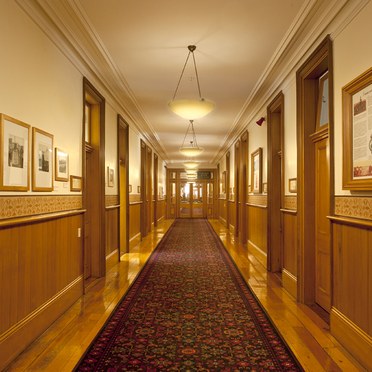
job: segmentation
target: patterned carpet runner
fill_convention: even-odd
[[[298,371],[302,370],[282,340],[251,292],[216,234],[206,220],[176,220],[148,261],[142,271],[76,367],[75,371]]]

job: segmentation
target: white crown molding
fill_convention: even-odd
[[[111,103],[131,126],[135,126],[137,130],[158,154],[164,160],[168,160],[166,153],[157,135],[139,107],[134,96],[127,83],[116,67],[103,44],[87,21],[79,3],[74,0],[60,0],[51,2],[47,0],[24,1],[16,0],[18,4],[76,68],[82,75],[87,77],[93,84],[98,83],[98,88],[107,101]]]
[[[237,135],[254,123],[259,112],[266,107],[269,102],[278,92],[285,81],[291,74],[295,74],[295,69],[301,65],[326,35],[330,34],[332,39],[342,31],[363,8],[368,4],[370,0],[323,0],[319,1],[309,1],[300,13],[299,27],[292,27],[293,33],[285,36],[275,55],[269,63],[238,116],[233,127],[226,137],[225,142],[214,158],[214,162],[218,162],[232,146],[238,137]]]

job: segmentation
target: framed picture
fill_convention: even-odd
[[[263,191],[262,192],[266,194],[267,194],[267,183],[265,183],[267,182],[263,183]]]
[[[222,187],[222,191],[221,191],[224,195],[226,192],[226,171],[223,171],[222,174],[221,183]]]
[[[28,191],[30,186],[29,183],[30,177],[30,125],[8,116],[2,113],[0,116],[0,190],[15,191]]]
[[[71,175],[70,178],[70,191],[82,191],[82,177],[78,176]]]
[[[372,106],[370,103],[372,100],[372,67],[345,86],[342,91],[343,136],[343,189],[354,190],[372,190],[372,128],[371,124]]]
[[[53,135],[43,131],[37,128],[33,128],[32,135],[32,170],[33,168],[32,189],[34,191],[53,191]]]
[[[131,193],[132,191],[132,186],[130,183],[128,186],[128,192]]]
[[[324,126],[328,125],[329,121],[329,97],[328,72],[327,72],[319,78],[319,91],[317,111],[317,117],[316,121],[317,125],[317,129],[319,129]]]
[[[59,181],[63,181],[67,182],[69,178],[69,158],[67,153],[58,148],[55,148],[55,180]]]
[[[107,169],[107,181],[108,187],[114,187],[114,169],[113,169],[108,166]]]
[[[262,191],[262,149],[261,147],[256,150],[257,151],[252,152],[251,157],[251,191],[254,193],[261,193]]]
[[[297,193],[297,178],[291,178],[288,180],[289,186],[289,192],[292,193]]]

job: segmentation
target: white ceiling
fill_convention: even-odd
[[[209,115],[194,122],[198,144],[206,150],[197,159],[205,166],[214,166],[217,154],[225,146],[228,135],[235,129],[247,104],[265,71],[301,15],[309,0],[189,0],[185,1],[169,0],[75,0],[84,19],[88,23],[108,55],[148,125],[157,139],[165,154],[165,160],[173,165],[180,164],[185,160],[178,150],[182,143],[188,124],[186,120],[180,118],[169,110],[167,104],[172,97],[188,52],[187,46],[193,44],[197,46],[195,54],[198,69],[202,95],[216,103],[216,109]],[[196,98],[198,93],[191,62],[189,63],[180,87],[178,98],[191,93]]]

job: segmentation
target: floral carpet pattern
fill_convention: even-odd
[[[162,240],[139,275],[76,367],[75,371],[301,371],[302,369],[282,340],[251,292],[220,240],[206,220],[198,219],[176,220]]]

